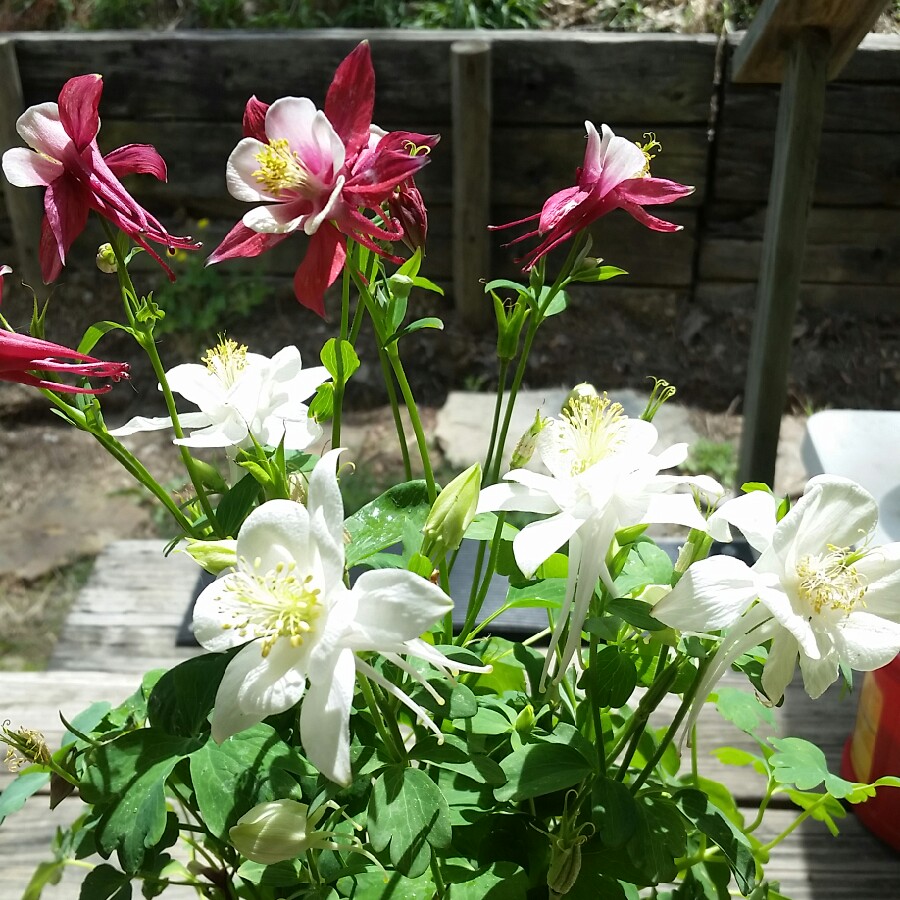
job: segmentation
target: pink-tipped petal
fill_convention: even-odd
[[[61,123],[79,151],[88,145],[96,138],[100,125],[98,109],[103,86],[101,77],[98,73],[74,77],[65,83],[59,94],[59,113]]]
[[[694,187],[665,179],[648,177],[627,180],[621,183],[616,190],[619,195],[634,203],[641,205],[654,205],[671,203],[694,192]]]
[[[89,209],[82,187],[70,177],[65,176],[58,179],[47,187],[44,199],[45,217],[56,243],[58,257],[61,264],[65,263],[66,256],[73,242],[83,230],[86,225]],[[45,268],[44,277],[47,282],[47,272]]]
[[[621,197],[619,205],[628,213],[639,222],[652,230],[662,232],[677,232],[682,230],[683,226],[653,216],[645,211],[642,207]]]
[[[345,146],[348,157],[352,158],[368,143],[370,126],[374,109],[375,79],[370,46],[367,41],[362,41],[338,66],[326,96],[324,112]]]
[[[66,150],[72,147],[72,141],[60,121],[58,104],[49,102],[30,107],[20,116],[16,124],[16,131],[32,149],[61,162],[66,155]]]
[[[135,173],[150,174],[164,183],[167,179],[167,171],[165,161],[152,145],[144,144],[129,144],[115,150],[104,156],[104,160],[110,171],[117,177]]]
[[[325,291],[333,284],[343,267],[346,256],[346,248],[343,237],[333,226],[326,224],[311,237],[306,255],[295,273],[294,282],[294,290],[299,303],[317,313],[320,317],[325,318],[324,298]]]

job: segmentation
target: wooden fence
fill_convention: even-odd
[[[354,32],[337,30],[275,34],[230,32],[7,34],[0,46],[0,150],[19,143],[13,126],[22,106],[55,99],[62,83],[72,75],[95,71],[103,74],[101,150],[134,141],[155,143],[169,165],[167,185],[142,176],[129,184],[136,196],[177,234],[191,219],[211,218],[206,237],[210,248],[247,209],[225,190],[224,162],[241,135],[241,114],[251,93],[268,102],[288,94],[311,96],[320,106],[335,66],[363,36],[371,40],[377,79],[376,121],[383,127],[442,133],[442,140],[418,181],[431,211],[428,274],[449,289],[474,326],[485,303],[476,278],[512,273],[511,253],[482,226],[534,213],[549,194],[570,184],[583,155],[585,118],[637,141],[652,130],[664,148],[653,164],[654,174],[697,186],[694,194],[661,213],[686,227],[679,234],[660,238],[623,214],[597,223],[595,253],[633,273],[607,289],[625,301],[664,307],[691,301],[712,309],[753,302],[769,181],[778,87],[731,84],[728,67],[737,38],[720,45],[713,36],[527,32],[480,33],[473,47],[471,32]],[[800,302],[877,312],[896,308],[900,278],[900,118],[900,37],[870,35],[829,90]],[[7,189],[0,210],[0,258],[24,271],[35,248],[39,193]],[[296,237],[251,263],[256,270],[288,276],[302,252]],[[83,244],[76,265],[93,259]],[[490,192],[483,192],[485,171],[490,173]]]

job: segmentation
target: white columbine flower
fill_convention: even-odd
[[[740,528],[751,545],[762,555],[752,567],[732,557],[718,556],[693,564],[671,592],[654,607],[653,616],[682,631],[702,634],[725,629],[722,640],[699,687],[689,726],[716,682],[738,656],[766,640],[772,640],[761,682],[770,700],[778,703],[793,676],[798,658],[807,694],[816,699],[835,681],[841,664],[858,671],[874,670],[891,661],[900,649],[900,542],[873,549],[865,545],[877,521],[878,508],[872,496],[853,481],[833,476],[811,478],[802,497],[780,522],[776,522],[777,501],[767,492],[756,491],[725,503],[715,515]]]
[[[542,688],[554,664],[554,653],[568,619],[569,634],[558,664],[556,680],[561,679],[580,642],[581,631],[598,578],[611,593],[615,588],[605,560],[617,529],[641,523],[668,523],[703,529],[707,525],[690,493],[668,494],[677,485],[688,484],[718,496],[723,490],[712,478],[659,475],[660,470],[681,464],[687,456],[687,444],[675,444],[655,456],[651,451],[657,440],[657,431],[650,422],[625,416],[621,406],[595,394],[571,398],[561,415],[547,424],[538,435],[537,451],[551,476],[519,468],[506,474],[506,481],[483,489],[477,511],[512,510],[551,514],[548,518],[529,524],[515,536],[513,547],[518,567],[529,576],[549,557],[569,541],[569,565],[566,595],[551,639],[542,680]]]
[[[303,369],[299,350],[294,346],[285,347],[271,358],[247,352],[247,348],[229,339],[222,340],[203,357],[204,364],[181,364],[166,373],[172,391],[199,407],[200,412],[181,414],[179,420],[184,429],[198,429],[174,443],[192,447],[248,447],[252,445],[251,435],[261,444],[276,446],[283,440],[286,450],[303,450],[321,436],[321,429],[308,415],[308,406],[301,402],[311,396],[330,376],[323,366]],[[117,437],[171,427],[171,419],[167,416],[157,418],[137,417],[109,433]]]
[[[351,589],[345,585],[343,506],[335,472],[339,449],[324,454],[310,477],[307,507],[289,500],[272,500],[255,509],[244,522],[237,539],[237,565],[200,593],[194,612],[194,634],[201,645],[216,653],[243,645],[228,666],[217,693],[212,720],[212,737],[218,742],[302,701],[299,730],[306,755],[322,774],[341,785],[351,781],[349,720],[357,670],[403,702],[428,727],[441,734],[426,712],[398,687],[390,683],[357,654],[378,651],[437,696],[401,655],[415,655],[444,670],[486,671],[451,661],[418,637],[452,608],[452,601],[440,588],[406,570],[380,570],[363,573]]]

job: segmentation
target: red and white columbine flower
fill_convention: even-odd
[[[102,87],[102,76],[94,74],[71,78],[62,88],[57,103],[49,102],[30,107],[17,121],[17,131],[30,148],[12,148],[3,155],[2,168],[7,179],[17,187],[41,186],[46,188],[39,256],[44,281],[49,284],[58,277],[72,243],[85,227],[89,210],[94,210],[128,235],[164,267],[169,276],[173,277],[171,270],[147,242],[152,241],[168,248],[196,249],[200,246],[187,237],[174,237],[131,197],[119,180],[119,176],[136,173],[147,173],[166,181],[166,166],[158,152],[151,145],[129,144],[102,156],[96,141],[100,126],[98,110]]]
[[[693,192],[694,188],[669,180],[651,177],[649,171],[652,149],[659,146],[652,134],[648,144],[642,147],[614,134],[606,124],[602,125],[600,134],[590,121],[586,121],[587,145],[583,165],[576,171],[576,185],[552,195],[544,204],[541,213],[494,228],[502,229],[538,220],[536,229],[513,240],[513,244],[534,237],[541,237],[539,244],[519,261],[527,272],[540,259],[557,246],[591,225],[595,220],[617,208],[622,208],[645,226],[656,231],[672,232],[681,230],[682,226],[651,216],[643,207],[648,205],[667,204]]]
[[[762,675],[762,686],[771,701],[779,702],[793,677],[798,659],[806,692],[815,700],[837,679],[840,666],[867,672],[889,663],[900,650],[900,542],[878,547],[865,546],[877,522],[878,508],[872,496],[855,482],[834,476],[821,476],[811,479],[801,499],[779,522],[776,517],[777,501],[768,493],[755,491],[723,504],[714,516],[739,528],[760,557],[752,567],[732,557],[719,556],[693,563],[671,592],[654,607],[653,615],[667,625],[691,633],[723,632],[721,642],[703,677],[686,730],[694,723],[702,704],[720,677],[742,653],[771,639],[771,644]]]
[[[244,113],[244,137],[229,157],[226,173],[228,189],[235,198],[257,204],[233,228],[209,258],[209,264],[236,257],[254,257],[279,243],[289,234],[300,230],[311,238],[306,255],[295,273],[294,288],[298,301],[324,317],[324,293],[339,275],[346,259],[346,236],[379,254],[400,263],[375,241],[397,241],[405,236],[401,219],[387,217],[382,207],[428,160],[428,153],[439,137],[396,131],[378,136],[371,126],[375,83],[369,43],[363,42],[340,64],[327,93],[324,112],[306,97],[286,97],[267,105],[252,97]],[[384,218],[380,226],[360,211],[367,209]]]

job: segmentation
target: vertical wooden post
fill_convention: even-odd
[[[744,421],[737,485],[750,481],[773,483],[780,425],[786,399],[792,330],[797,306],[809,208],[811,204],[822,125],[830,43],[827,32],[817,28],[804,28],[797,33],[786,59],[775,134],[775,148],[763,245],[756,309],[744,399]]]
[[[492,319],[491,307],[479,281],[489,276],[490,267],[490,245],[488,228],[490,212],[491,73],[491,50],[489,42],[478,40],[455,41],[451,46],[452,120],[453,134],[453,217],[452,250],[453,293],[463,323],[472,330],[483,330]]]
[[[37,289],[42,284],[38,255],[42,212],[40,200],[41,192],[35,189],[30,190],[14,187],[1,177],[6,208],[11,221],[12,232],[17,260],[0,260],[13,266],[14,272],[13,278],[26,283]],[[24,145],[15,129],[15,122],[24,110],[24,104],[14,42],[10,40],[1,40],[0,45],[0,155],[10,148]]]

